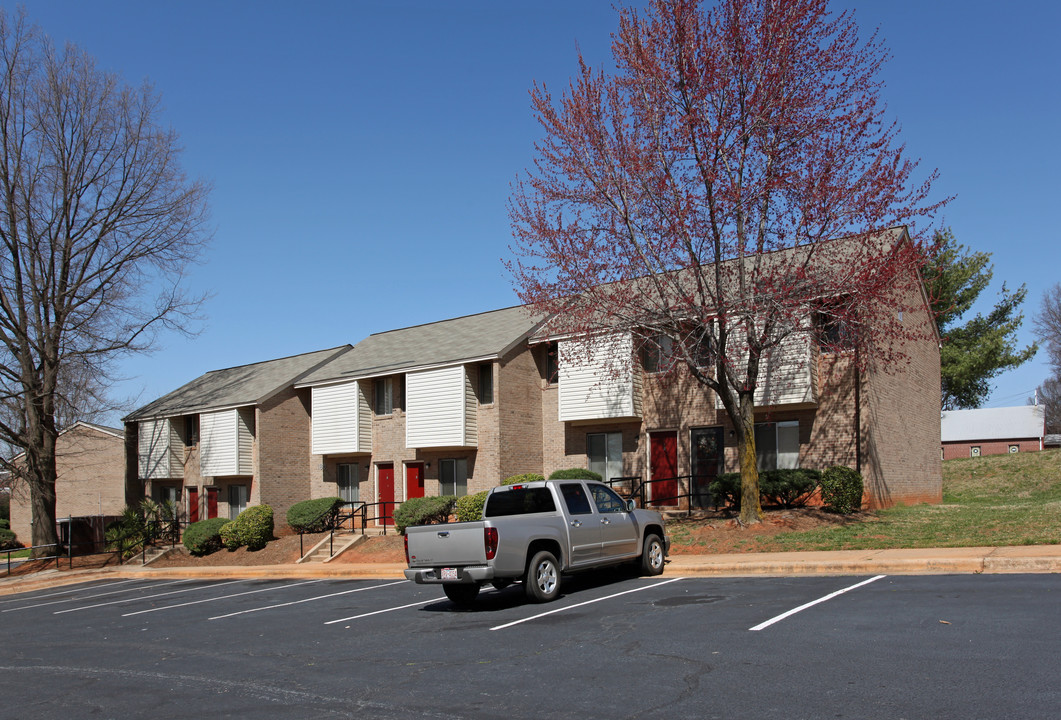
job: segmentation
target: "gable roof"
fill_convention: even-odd
[[[957,442],[1016,439],[1021,438],[1044,438],[1044,416],[1042,406],[1027,406],[945,411],[941,413],[941,442]]]
[[[504,355],[537,328],[543,318],[524,306],[509,308],[374,334],[358,343],[353,349],[302,378],[296,387],[306,387],[387,375],[419,369],[495,359]]]
[[[209,372],[131,413],[124,420],[135,421],[177,416],[227,408],[260,404],[278,392],[290,386],[325,363],[350,351],[350,344],[336,348]]]

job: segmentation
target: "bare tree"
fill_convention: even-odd
[[[1037,335],[1042,342],[1046,344],[1050,362],[1053,368],[1055,376],[1061,378],[1061,283],[1058,283],[1044,292],[1039,313],[1034,320],[1034,327]]]
[[[640,345],[675,355],[677,367],[717,395],[736,432],[741,471],[741,520],[756,523],[761,517],[754,436],[755,396],[768,364],[790,338],[808,331],[809,309],[826,319],[823,340],[853,352],[859,362],[897,363],[910,330],[882,318],[881,307],[902,310],[915,293],[927,230],[916,226],[941,204],[928,200],[934,173],[916,182],[917,161],[908,158],[880,99],[879,71],[888,54],[876,37],[863,41],[850,14],[831,15],[827,0],[721,0],[709,11],[694,0],[653,0],[645,12],[624,8],[612,48],[617,70],[613,77],[588,67],[580,56],[580,73],[557,103],[545,87],[534,88],[532,103],[545,133],[534,168],[516,183],[510,203],[516,260],[509,265],[521,299],[552,313],[557,334],[591,335],[610,330],[630,333]],[[901,224],[910,231],[886,232]]]
[[[179,163],[180,149],[177,134],[159,123],[159,98],[150,85],[132,88],[114,74],[97,69],[92,58],[72,44],[59,51],[21,15],[12,19],[0,10],[0,356],[0,402],[8,411],[0,417],[0,439],[23,451],[18,470],[30,489],[34,546],[55,543],[55,442],[64,420],[73,420],[106,396],[107,382],[119,357],[151,348],[161,329],[185,329],[203,301],[182,289],[185,269],[198,258],[209,238],[205,184],[187,179]]]

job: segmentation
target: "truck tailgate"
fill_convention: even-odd
[[[484,522],[468,522],[410,527],[406,529],[408,544],[410,567],[481,565],[486,563],[486,553],[484,541]]]

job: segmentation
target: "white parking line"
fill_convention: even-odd
[[[886,575],[879,575],[834,592],[815,600],[790,610],[753,627],[749,628],[750,631],[759,631],[788,617],[813,606],[827,601],[835,597],[886,577]]]
[[[527,622],[558,613],[632,593],[654,588],[685,579],[686,578],[679,577],[628,590],[610,595],[600,598],[552,610],[505,624],[490,628],[491,631],[505,629],[522,623]]]
[[[135,598],[119,600],[64,610],[58,611],[52,614],[61,614],[111,605],[156,598],[193,591],[201,589],[218,587],[245,581],[241,579],[206,585],[191,588]]]
[[[323,579],[315,579],[279,586],[275,586],[221,596],[154,608],[122,614],[122,617],[126,617],[166,610],[227,599],[264,592],[272,590],[280,590],[308,584],[318,583],[323,581]]]
[[[375,615],[399,610],[422,605],[433,602],[438,602],[446,598],[433,598],[427,600],[400,606],[370,612],[330,621],[327,621],[323,624],[327,625],[359,619]]]
[[[92,585],[80,585],[69,587],[61,591],[46,594],[38,595],[28,598],[17,596],[13,598],[0,599],[0,604],[6,604],[28,600],[38,600],[44,598],[67,595],[81,591],[92,590],[122,584],[133,582],[139,582],[142,580],[135,578],[105,582]]]
[[[15,608],[11,608],[1,611],[3,613],[52,605],[91,599],[129,592],[146,587],[144,586],[138,586],[80,597],[71,597],[64,599],[41,603]],[[149,587],[156,587],[180,583],[190,582],[190,580],[175,580],[148,586]]]
[[[208,618],[208,620],[217,620],[250,613],[294,605],[363,591],[382,588],[407,582],[404,580],[379,585],[364,587],[312,597],[300,600],[248,609]]]

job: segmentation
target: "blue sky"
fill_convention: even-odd
[[[609,43],[617,18],[607,0],[543,0],[529,2],[376,0],[355,2],[32,0],[23,3],[31,19],[57,42],[73,41],[132,84],[149,78],[163,97],[163,120],[182,134],[185,170],[212,183],[213,246],[190,275],[190,287],[211,293],[202,330],[195,338],[165,335],[156,354],[123,362],[118,395],[142,405],[206,371],[352,343],[376,332],[514,305],[518,301],[501,264],[511,240],[505,205],[515,175],[532,164],[537,129],[527,95],[535,80],[560,91],[576,69],[576,46],[594,65],[610,64]],[[1054,34],[1061,21],[1061,5],[1049,0],[889,0],[833,0],[835,10],[853,9],[865,32],[877,27],[895,56],[884,71],[886,99],[912,155],[941,171],[936,193],[956,196],[943,217],[963,245],[993,253],[996,280],[983,299],[990,302],[1001,283],[1029,286],[1023,343],[1031,342],[1030,320],[1045,289],[1060,280],[1057,223],[1050,220],[1057,205],[1061,86]],[[1049,373],[1041,352],[1036,361],[998,378],[990,406],[1020,405]],[[0,0],[9,13],[18,5]]]

